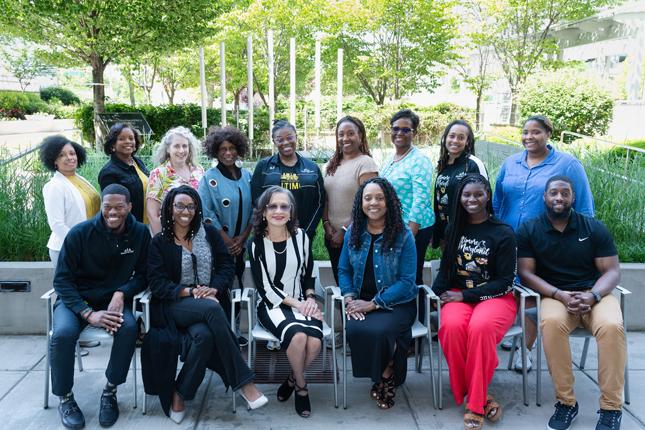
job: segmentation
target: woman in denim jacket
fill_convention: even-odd
[[[416,313],[415,299],[417,292],[416,279],[416,249],[413,235],[404,224],[401,215],[401,204],[391,184],[385,178],[374,178],[365,182],[358,190],[354,201],[351,225],[346,233],[339,263],[339,276],[341,292],[346,299],[346,310],[348,321],[346,325],[346,335],[352,350],[352,367],[354,377],[370,377],[374,383],[370,393],[379,408],[388,409],[393,406],[396,388],[405,381],[407,366],[407,351],[411,341],[411,329]]]

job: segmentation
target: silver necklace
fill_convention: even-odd
[[[285,253],[287,251],[287,247],[286,245],[288,244],[285,244],[285,248],[281,251],[277,251],[275,248],[275,244],[274,242],[273,246],[275,254],[276,254],[280,255]]]

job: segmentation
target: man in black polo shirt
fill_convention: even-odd
[[[554,176],[547,181],[544,196],[546,211],[543,215],[526,222],[518,229],[518,269],[523,284],[540,293],[542,297],[540,319],[545,353],[556,392],[556,409],[548,424],[548,430],[567,430],[578,413],[578,407],[573,388],[574,381],[569,340],[570,332],[582,325],[595,335],[599,352],[600,417],[595,430],[620,429],[626,348],[622,316],[618,301],[611,293],[620,280],[619,261],[612,237],[604,224],[593,218],[577,213],[571,209],[575,197],[571,180],[564,176]]]

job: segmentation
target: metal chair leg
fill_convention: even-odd
[[[541,328],[539,319],[540,313],[540,298],[539,295],[536,299],[536,306],[538,318],[537,324],[537,336],[536,340],[537,346],[537,361],[536,384],[536,405],[541,407],[541,384],[542,362],[541,360],[542,356],[542,351]]]
[[[579,367],[582,371],[585,367],[590,340],[590,337],[585,337],[584,345],[580,363]]]
[[[51,339],[51,331],[48,327],[47,332],[47,346],[45,368],[45,381],[44,402],[44,406],[43,404],[44,409],[48,409],[49,405],[49,393],[50,389],[49,385],[50,379],[50,352],[49,348]]]
[[[133,372],[134,394],[134,409],[136,409],[138,405],[138,400],[137,379],[137,350],[135,346],[135,350],[134,352],[132,362],[133,360]]]
[[[78,341],[77,341],[75,346],[75,350],[77,359],[78,369],[79,367],[79,372],[83,372],[83,366],[82,362],[81,351],[80,346]]]

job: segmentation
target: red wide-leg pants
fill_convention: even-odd
[[[476,303],[453,302],[442,305],[440,326],[438,336],[448,364],[451,387],[456,404],[461,405],[467,395],[467,408],[476,413],[483,414],[487,396],[487,389],[498,363],[496,347],[516,319],[517,306],[513,293]]]

